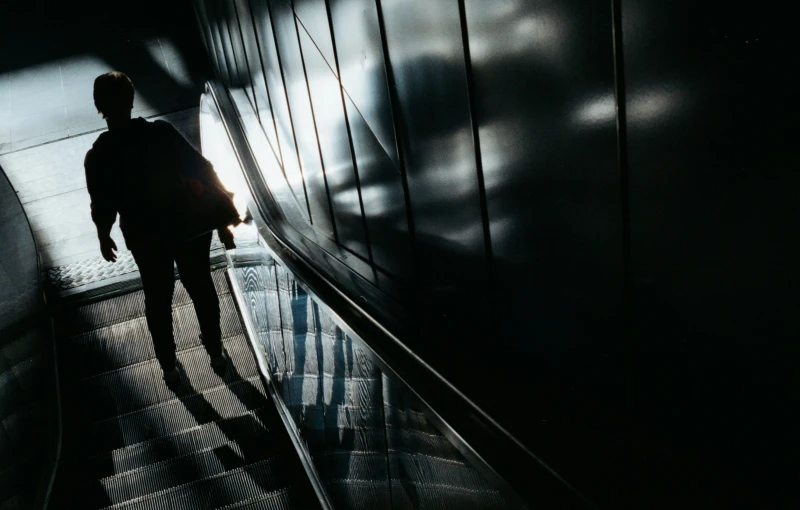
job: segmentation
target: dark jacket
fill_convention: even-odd
[[[100,228],[110,229],[119,213],[120,226],[129,249],[134,249],[143,243],[164,242],[170,239],[170,220],[175,217],[179,207],[176,190],[181,175],[221,185],[211,163],[195,150],[171,124],[159,120],[152,122],[137,117],[121,128],[102,133],[87,154],[84,163],[88,190],[91,198],[91,212],[94,223]]]

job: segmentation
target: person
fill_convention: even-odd
[[[120,72],[110,72],[97,77],[94,82],[94,104],[107,123],[109,129],[100,135],[86,155],[84,162],[87,186],[91,201],[91,216],[96,226],[102,257],[109,262],[117,261],[117,246],[110,233],[118,213],[123,237],[139,269],[144,294],[146,319],[163,376],[169,387],[180,383],[176,365],[176,348],[172,320],[172,300],[174,289],[173,261],[177,266],[180,278],[194,305],[200,328],[200,338],[210,357],[210,363],[217,373],[225,370],[226,362],[221,340],[219,299],[210,273],[209,257],[212,231],[186,240],[176,234],[175,225],[172,221],[180,212],[181,203],[173,186],[179,174],[187,174],[201,182],[213,183],[224,190],[210,162],[194,149],[171,124],[160,120],[150,122],[140,117],[132,118],[134,87],[128,76]],[[232,246],[233,236],[227,228],[219,228],[219,235],[225,246]]]

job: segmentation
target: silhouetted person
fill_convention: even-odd
[[[109,234],[118,214],[124,239],[138,266],[144,291],[147,323],[154,343],[155,352],[168,384],[176,384],[179,380],[176,368],[176,350],[172,320],[172,300],[174,289],[173,260],[177,265],[180,277],[193,302],[200,327],[202,340],[215,370],[224,370],[226,363],[221,342],[220,313],[218,297],[210,272],[209,256],[212,232],[183,241],[176,233],[174,218],[179,217],[181,204],[174,183],[179,181],[178,174],[187,175],[222,187],[211,164],[199,153],[167,121],[150,122],[140,117],[132,119],[134,88],[129,78],[119,71],[98,76],[94,83],[94,103],[107,122],[108,131],[101,134],[87,154],[84,162],[88,189],[91,199],[91,214],[97,229],[102,255],[106,261],[115,262],[117,246]],[[232,242],[232,234],[225,228],[218,231],[226,244]]]

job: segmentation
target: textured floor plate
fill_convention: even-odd
[[[132,274],[138,272],[134,259],[129,250],[119,250],[117,262],[111,263],[105,261],[100,255],[74,263],[47,269],[47,275],[51,286],[59,291],[64,291]],[[235,229],[235,241],[238,246],[245,247],[257,244],[257,232],[254,226],[242,224]],[[221,251],[223,247],[216,232],[213,233],[211,248],[212,253]]]

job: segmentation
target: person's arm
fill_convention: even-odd
[[[93,147],[87,154],[84,163],[87,186],[91,201],[91,213],[92,219],[96,226],[102,257],[109,262],[116,262],[117,256],[115,252],[118,248],[110,235],[111,230],[116,220],[117,210],[115,191],[109,182],[108,175],[103,173],[96,151]]]

